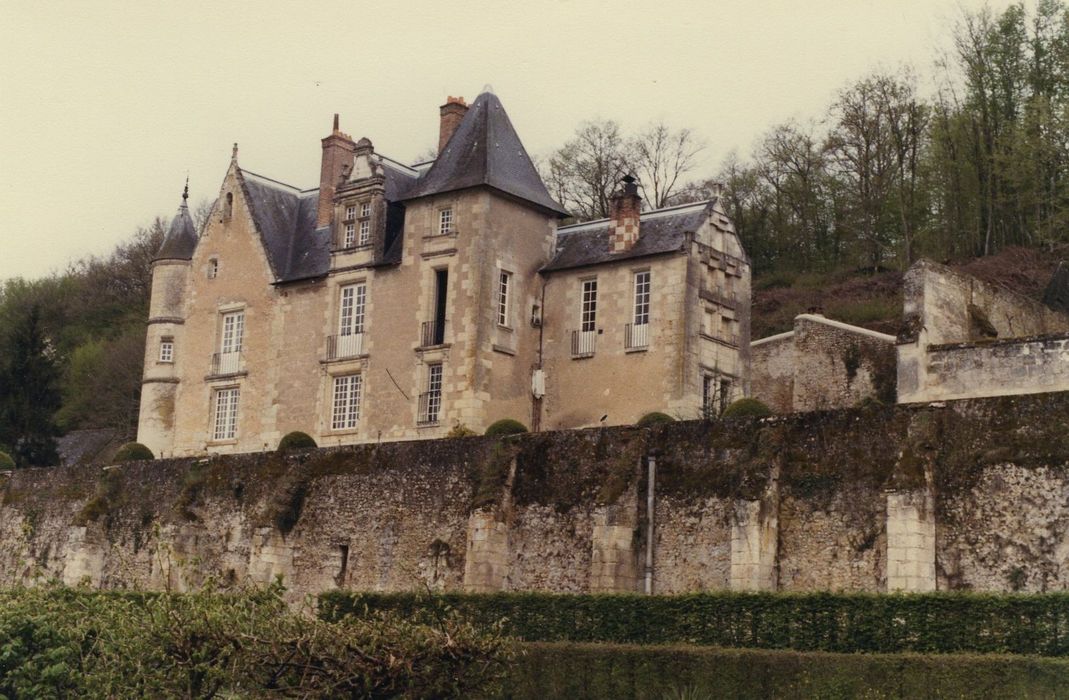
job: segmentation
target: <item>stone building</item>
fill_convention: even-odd
[[[198,236],[184,202],[155,260],[138,439],[160,456],[269,450],[289,431],[305,431],[323,445],[444,436],[458,424],[479,431],[500,418],[514,418],[536,429],[631,423],[652,410],[689,418],[746,391],[750,267],[737,235],[717,200],[641,213],[637,183],[628,178],[614,198],[610,219],[557,228],[567,212],[549,195],[496,95],[484,93],[471,104],[452,97],[440,109],[439,155],[433,161],[409,167],[376,152],[369,139],[354,140],[335,126],[323,142],[319,188],[300,189],[242,169],[235,150],[209,219]]]

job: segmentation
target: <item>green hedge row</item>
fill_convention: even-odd
[[[551,643],[524,645],[524,656],[513,663],[501,697],[520,700],[562,697],[574,700],[607,698],[673,700],[708,698],[754,699],[807,697],[832,698],[1063,698],[1069,688],[1069,660],[997,655],[949,655],[883,654],[846,655],[812,652],[725,649],[700,647]]]
[[[512,593],[477,595],[376,594],[335,591],[320,597],[320,613],[327,619],[379,610],[394,610],[418,619],[439,614],[444,607],[456,609],[477,625],[489,625],[505,618],[505,633],[530,642],[607,642],[631,644],[692,644],[725,647],[840,652],[1003,653],[1069,656],[1069,593],[1014,595],[947,593],[900,595],[875,594],[711,593],[676,596],[523,594]]]

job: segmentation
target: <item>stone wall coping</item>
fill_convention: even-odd
[[[750,342],[751,347],[786,340],[794,336],[794,331],[790,331],[781,333]]]
[[[891,344],[897,340],[894,336],[874,331],[868,329],[829,319],[823,316],[812,314],[801,314],[795,317],[795,322],[802,320],[818,323],[856,334],[865,336]]]
[[[1040,344],[1049,341],[1069,339],[1069,332],[1029,336],[1005,338],[997,338],[989,340],[961,343],[931,344],[927,346],[927,352],[944,352],[960,350],[967,350],[997,346],[1026,345]]]

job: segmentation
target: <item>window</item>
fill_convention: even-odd
[[[364,333],[364,328],[366,297],[366,283],[359,283],[341,287],[339,322],[339,335],[344,336]]]
[[[208,279],[214,279],[218,276],[219,262],[217,258],[210,258],[208,261],[208,265],[206,274]]]
[[[174,342],[172,338],[165,338],[167,337],[161,339],[159,349],[159,361],[165,363],[172,363],[174,359]]]
[[[702,412],[704,418],[709,419],[717,417],[721,414],[730,402],[732,384],[730,379],[716,374],[704,374],[703,379]]]
[[[357,374],[334,377],[333,382],[332,416],[331,429],[336,430],[352,429],[357,427],[362,386],[362,376]]]
[[[371,204],[366,202],[361,204],[360,217],[369,217],[371,213]]]
[[[236,438],[237,416],[239,393],[239,388],[228,388],[226,389],[217,389],[214,393],[214,416],[212,436],[212,440],[228,440]]]
[[[650,271],[635,272],[634,279],[634,311],[633,322],[635,326],[647,325],[649,323],[650,305]]]
[[[432,424],[438,422],[441,409],[442,397],[442,384],[443,368],[441,363],[427,365],[427,391],[421,395],[420,400],[419,422],[423,424]]]
[[[497,321],[500,326],[506,327],[510,327],[509,317],[511,286],[511,280],[512,274],[502,270],[499,277],[499,283],[497,305]]]
[[[355,219],[356,213],[356,205],[349,205],[346,207],[345,220],[351,220]]]
[[[594,332],[596,327],[597,287],[597,279],[584,280],[582,284],[581,307],[581,319],[580,330],[583,332]]]
[[[343,248],[350,248],[355,245],[356,237],[355,222],[347,222],[345,225],[344,231]]]
[[[446,208],[439,211],[439,235],[447,235],[453,231],[453,212],[452,208]]]
[[[224,314],[222,319],[223,323],[220,350],[222,354],[238,353],[242,350],[244,323],[244,311],[238,311]]]
[[[359,237],[358,244],[362,246],[367,245],[370,241],[370,220],[364,219],[359,222]]]

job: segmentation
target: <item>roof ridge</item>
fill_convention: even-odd
[[[654,218],[671,213],[675,213],[687,209],[697,209],[706,207],[715,200],[713,199],[707,199],[694,202],[682,204],[641,212],[639,218],[640,222],[645,219],[650,218]],[[575,232],[585,227],[591,227],[605,223],[610,221],[610,217],[603,218],[570,224],[564,226],[558,227],[557,231],[564,234]]]
[[[239,168],[244,175],[251,175],[256,178],[285,187],[297,193],[308,192],[312,190],[303,190],[300,188],[281,181],[243,168]],[[314,189],[318,190],[318,187]]]

